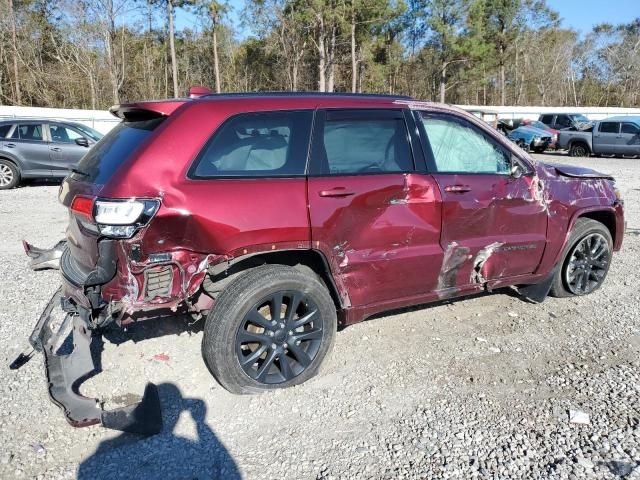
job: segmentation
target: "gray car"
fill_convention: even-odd
[[[635,156],[640,155],[640,116],[615,116],[594,123],[592,130],[583,132],[571,131],[560,131],[559,136],[559,148],[568,150],[570,155],[576,157],[588,156],[592,154],[602,155],[629,156]]]
[[[21,179],[34,178],[61,178],[66,176],[71,168],[75,167],[92,145],[102,138],[102,134],[93,129],[78,123],[39,119],[15,119],[0,121],[0,189],[9,189],[18,185]]]

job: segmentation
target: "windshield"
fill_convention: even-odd
[[[101,133],[89,127],[83,125],[77,124],[78,125],[74,125],[80,132],[87,136],[91,139],[97,141],[98,141],[105,136]]]
[[[539,121],[533,121],[529,123],[529,127],[530,126],[540,129],[545,130],[549,127],[543,123]]]
[[[81,160],[76,170],[72,175],[75,179],[100,184],[105,184],[122,164],[136,153],[141,144],[148,138],[165,118],[164,117],[141,121],[121,122],[98,142]]]
[[[571,115],[572,120],[577,123],[587,123],[591,121],[584,115],[582,114],[573,114],[575,115]]]

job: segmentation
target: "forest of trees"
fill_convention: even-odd
[[[561,25],[558,15],[542,0],[248,0],[231,16],[229,4],[213,0],[0,0],[0,104],[102,109],[119,102],[186,95],[191,85],[205,85],[215,91],[306,90],[408,94],[420,99],[462,104],[505,105],[640,106],[640,18],[621,25],[600,24],[582,35]],[[177,28],[176,15],[196,19]]]

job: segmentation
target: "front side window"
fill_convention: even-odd
[[[298,176],[305,173],[308,144],[313,113],[312,111],[269,112],[248,113],[235,116],[222,125],[213,136],[197,159],[192,174],[196,177],[203,178],[221,176],[243,177]]]
[[[78,132],[70,128],[61,125],[51,124],[49,127],[51,138],[52,141],[58,143],[74,143],[76,139],[81,138],[85,138]]]
[[[553,115],[543,115],[540,120],[543,123],[547,125],[553,124],[552,123],[553,119]]]
[[[12,138],[16,139],[38,141],[43,141],[42,130],[42,124],[19,124],[12,134]]]
[[[599,132],[604,133],[618,133],[619,129],[619,123],[615,122],[601,122],[599,128]]]
[[[621,133],[630,134],[636,135],[640,133],[640,128],[638,125],[631,123],[622,123]]]
[[[557,125],[564,128],[565,127],[571,127],[572,123],[570,119],[567,115],[558,115],[556,121]]]
[[[319,132],[314,154],[316,175],[340,175],[406,172],[413,170],[413,160],[408,142],[406,125],[402,111],[383,111],[363,110],[327,111],[323,126]]]
[[[494,143],[473,127],[465,122],[451,118],[445,118],[422,113],[422,121],[432,153],[436,170],[441,173],[498,174],[507,174],[511,171],[509,159],[501,147]]]

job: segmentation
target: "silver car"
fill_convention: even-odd
[[[91,146],[101,139],[103,135],[95,130],[84,125],[76,123],[38,119],[13,119],[0,122],[0,189],[9,189],[18,185],[22,179],[33,178],[61,178],[66,176],[77,164]]]

